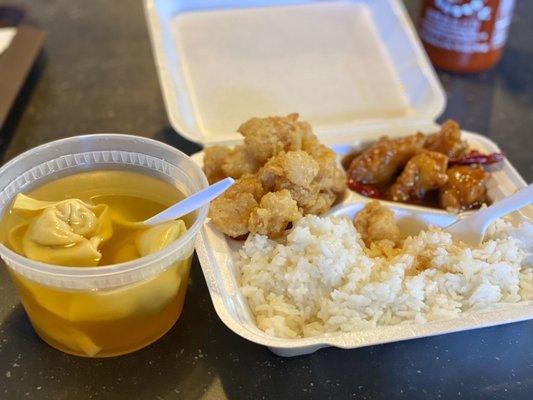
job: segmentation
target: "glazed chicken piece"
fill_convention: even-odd
[[[302,217],[297,205],[296,201],[292,198],[290,193],[286,188],[280,191],[267,193],[262,198],[258,207],[252,211],[249,220],[249,228],[250,232],[269,236],[271,238],[280,236],[287,228],[289,224],[298,220]]]
[[[389,193],[390,198],[394,201],[408,202],[409,200],[422,198],[428,190],[433,190],[442,187],[448,180],[448,176],[446,173],[448,158],[446,155],[433,151],[424,151],[410,158],[401,174],[390,188]]]
[[[310,125],[305,122],[298,121],[299,114],[294,113],[283,117],[252,118],[244,123],[238,128],[238,132],[244,136],[244,141],[246,148],[250,155],[262,165],[269,159],[282,151],[291,151],[300,150],[302,146],[302,139],[304,135],[312,134]]]
[[[425,136],[421,133],[397,139],[382,138],[354,159],[349,168],[348,174],[350,178],[357,182],[368,184],[383,185],[388,183],[393,180],[398,171],[407,163],[409,159],[421,150],[425,141]]]
[[[360,234],[367,247],[370,247],[373,242],[384,240],[389,240],[395,244],[399,243],[401,234],[398,226],[395,221],[393,212],[389,209],[383,206],[377,201],[371,201],[355,216],[354,223],[357,230]]]
[[[258,206],[264,194],[264,190],[260,182],[255,175],[247,175],[237,180],[234,184],[219,197],[214,200],[211,204],[209,212],[209,216],[215,227],[227,235],[236,238],[245,235],[249,232],[248,224],[251,214]]]
[[[354,159],[358,157],[363,151],[357,151],[357,150],[349,153],[342,157],[341,164],[344,170],[347,171],[349,170],[350,166]]]
[[[473,208],[479,206],[486,201],[486,183],[489,178],[489,174],[484,171],[483,167],[479,166],[455,166],[448,169],[447,173],[448,177],[448,182],[441,188],[439,196],[440,204],[444,209],[464,210]]]
[[[442,124],[440,131],[427,136],[426,142],[424,146],[425,149],[440,152],[450,158],[455,158],[461,156],[466,152],[468,145],[465,141],[461,139],[461,131],[459,125],[453,120],[448,120]]]

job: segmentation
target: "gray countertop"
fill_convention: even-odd
[[[264,348],[241,339],[224,326],[215,313],[198,263],[195,259],[184,313],[173,329],[158,342],[134,354],[110,359],[85,359],[67,355],[46,346],[33,331],[3,267],[0,271],[0,399],[67,399],[106,398],[129,399],[313,398],[404,399],[462,398],[469,399],[529,399],[533,397],[533,321],[352,350],[324,349],[311,355],[289,359],[277,357]],[[68,0],[45,1],[15,0],[9,3],[26,5],[32,14],[49,32],[45,47],[7,123],[0,133],[0,156],[3,162],[36,145],[70,135],[99,132],[124,132],[155,138],[175,146],[190,154],[198,150],[198,146],[178,136],[169,125],[162,100],[140,1]],[[448,105],[441,119],[456,118],[466,129],[481,133],[496,141],[526,180],[533,180],[532,150],[533,100],[533,1],[518,1],[509,41],[502,62],[492,71],[469,76],[438,73],[448,96]],[[416,19],[419,1],[406,1],[408,8]]]

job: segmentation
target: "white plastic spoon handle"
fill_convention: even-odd
[[[234,182],[233,178],[228,177],[192,195],[143,222],[146,225],[154,225],[175,220],[195,210],[208,203],[220,195],[231,186]]]
[[[479,211],[472,215],[472,219],[477,222],[471,221],[480,226],[488,227],[488,225],[496,219],[508,214],[532,203],[533,201],[533,183],[528,186],[516,192],[510,196],[499,201],[486,208]]]
[[[528,186],[518,191],[512,195],[495,203],[488,207],[478,211],[464,219],[460,220],[444,229],[457,237],[463,241],[473,243],[473,241],[480,242],[488,225],[496,219],[530,204],[533,202],[533,183]],[[476,240],[467,239],[476,235],[480,239]]]

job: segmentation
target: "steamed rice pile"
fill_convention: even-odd
[[[350,220],[346,218],[310,216],[300,219],[282,243],[271,240],[261,235],[250,235],[241,250],[237,264],[241,274],[241,289],[255,317],[258,327],[270,335],[287,338],[306,337],[331,332],[350,332],[372,328],[378,325],[391,325],[405,323],[422,323],[435,320],[452,318],[463,312],[490,307],[500,303],[514,303],[533,298],[533,274],[529,257],[533,240],[531,223],[515,229],[510,222],[500,220],[490,228],[485,242],[477,248],[471,249],[452,241],[451,236],[441,230],[431,228],[413,237],[408,237],[399,249],[367,249]]]

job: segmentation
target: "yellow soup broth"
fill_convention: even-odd
[[[35,254],[39,261],[58,260],[57,265],[84,267],[90,268],[130,261],[157,251],[174,241],[185,232],[191,220],[173,222],[146,229],[132,229],[115,221],[141,221],[158,213],[184,197],[172,184],[150,176],[134,172],[115,170],[97,170],[80,173],[51,181],[24,194],[30,199],[22,203],[27,209],[13,207],[3,216],[0,228],[0,240],[13,250],[29,258]],[[35,329],[46,342],[63,351],[81,356],[102,357],[127,353],[143,347],[159,338],[175,323],[182,310],[190,267],[190,255],[163,271],[134,283],[103,290],[67,290],[37,283],[12,271],[13,279],[20,293],[23,304]],[[72,213],[72,204],[65,200],[77,199],[100,219],[108,218],[104,229],[94,229],[98,234],[102,233],[93,250],[98,257],[88,259],[93,265],[85,265],[85,259],[77,257],[83,248],[64,259],[63,247],[47,237],[43,243],[28,245],[37,230],[35,219],[40,218],[48,207],[36,208],[33,199],[48,202],[58,208],[67,205]],[[57,251],[57,257],[50,259],[50,254]],[[44,233],[54,230],[45,226]]]

